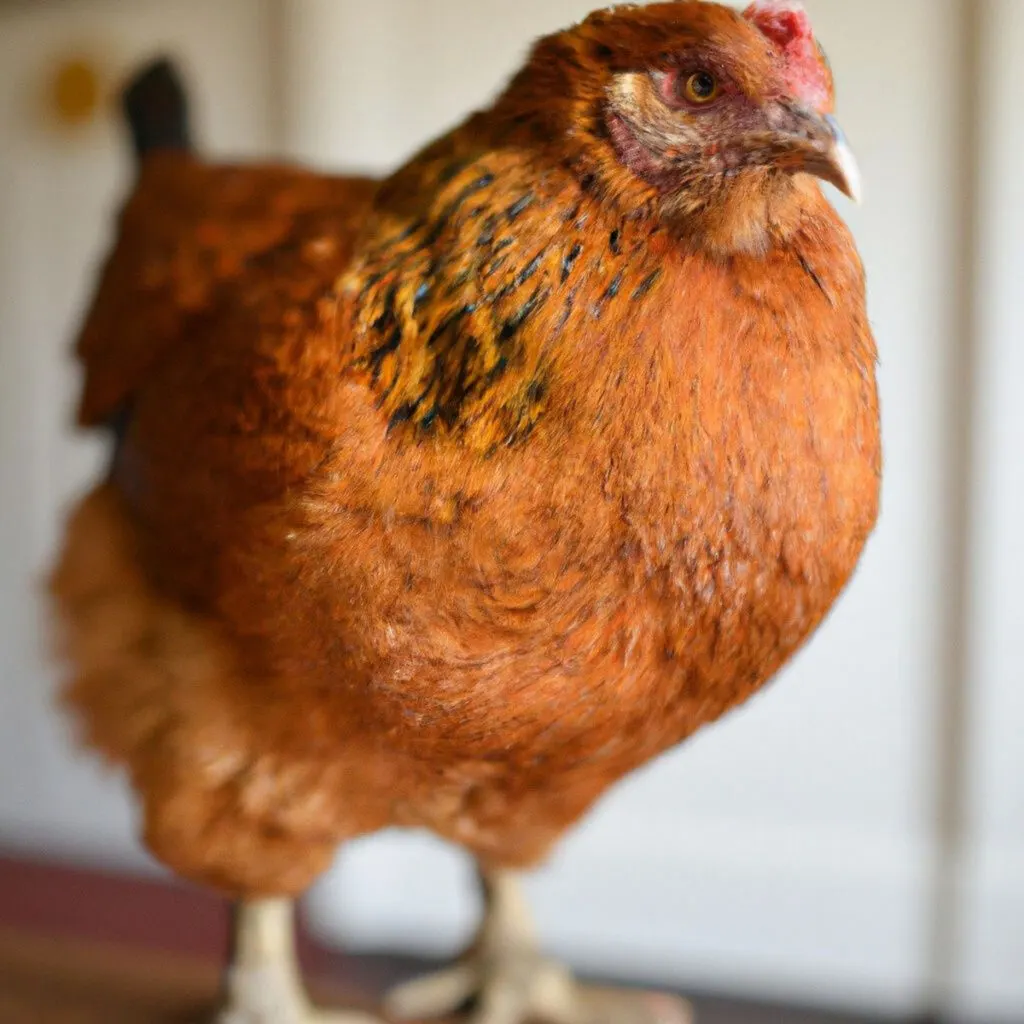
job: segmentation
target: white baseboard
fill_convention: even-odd
[[[985,1024],[1019,1024],[1024,1018],[1024,842],[988,842],[980,845],[973,856],[968,857],[961,873],[959,901],[959,938],[956,973],[950,981],[947,999],[958,1019]]]

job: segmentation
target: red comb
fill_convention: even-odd
[[[770,39],[784,50],[800,40],[813,40],[813,32],[809,18],[802,4],[796,0],[756,0],[744,11],[744,16],[753,23]]]
[[[786,67],[786,82],[795,97],[806,103],[814,109],[823,111],[829,108],[831,103],[829,75],[821,58],[808,15],[799,0],[756,0],[744,11],[744,17],[759,29],[778,49]]]

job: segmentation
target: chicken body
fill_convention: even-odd
[[[669,201],[631,149],[588,120],[607,87],[588,67],[617,62],[599,18],[541,48],[507,93],[383,182],[325,177],[290,168],[212,167],[179,152],[146,159],[78,347],[88,373],[80,416],[86,426],[118,421],[121,436],[109,477],[73,516],[54,587],[76,673],[68,694],[93,744],[132,773],[151,851],[180,874],[243,898],[300,893],[326,865],[339,842],[392,825],[425,827],[471,851],[486,870],[530,867],[617,780],[753,694],[818,626],[852,573],[876,518],[880,464],[874,345],[866,319],[862,269],[846,229],[810,175],[771,172],[700,202]],[[717,5],[670,3],[611,26],[621,47],[731,31],[751,76],[778,61],[772,41]],[[625,113],[643,108],[632,92]]]

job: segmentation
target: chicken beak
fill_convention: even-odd
[[[820,114],[803,106],[791,103],[782,103],[771,113],[772,131],[766,145],[759,139],[754,140],[752,149],[759,150],[761,160],[789,173],[807,173],[831,184],[854,202],[861,202],[861,178],[857,163],[844,134],[833,116]]]
[[[862,196],[861,176],[856,160],[844,134],[834,117],[828,115],[822,119],[825,126],[830,130],[832,138],[830,143],[826,142],[819,176],[833,185],[855,203],[860,203]]]
[[[783,155],[779,163],[787,169],[811,174],[831,184],[853,201],[859,203],[861,199],[861,177],[857,163],[845,136],[834,117],[800,110],[789,124],[782,140]]]

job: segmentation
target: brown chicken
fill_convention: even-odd
[[[850,576],[876,519],[880,466],[874,344],[867,320],[862,269],[851,239],[816,178],[856,193],[856,167],[833,118],[832,74],[798,3],[762,0],[742,14],[717,4],[681,1],[603,11],[541,42],[501,96],[383,182],[320,176],[287,167],[211,167],[190,154],[184,99],[168,64],[153,66],[125,94],[141,170],[77,349],[87,371],[80,423],[115,430],[110,475],[73,513],[52,587],[73,673],[67,694],[89,743],[128,770],[142,803],[147,847],[171,869],[239,900],[237,943],[223,1021],[292,1024],[312,1018],[289,946],[288,900],[309,886],[342,841],[389,826],[425,827],[470,851],[479,863],[488,903],[477,941],[453,971],[400,989],[388,1004],[396,1015],[444,1014],[474,996],[481,1023],[514,1024],[539,1013],[562,1024],[664,1017],[668,1008],[638,999],[603,1004],[535,951],[513,877],[536,863],[611,784],[757,691],[820,623]]]

